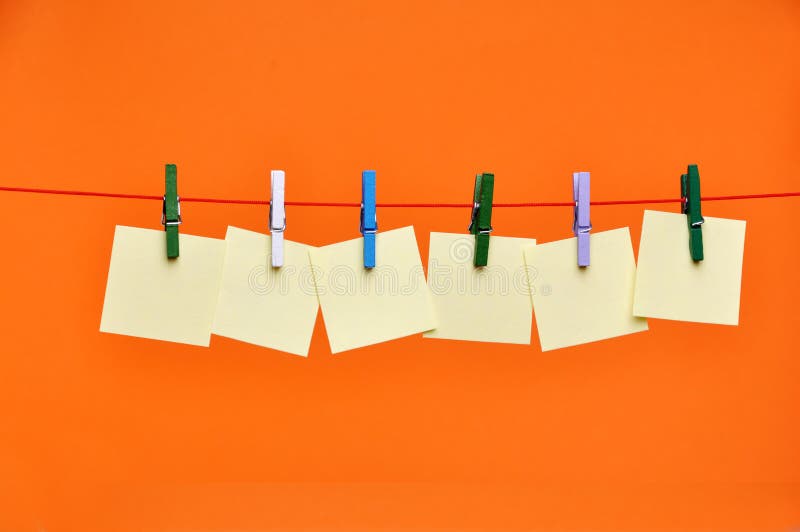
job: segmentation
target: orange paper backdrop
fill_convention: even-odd
[[[308,360],[214,336],[208,349],[98,333],[114,224],[159,228],[160,204],[153,201],[62,197],[0,192],[2,307],[0,373],[0,531],[341,529],[622,530],[789,530],[800,525],[800,360],[798,356],[798,198],[705,203],[703,214],[748,220],[739,327],[651,320],[649,332],[542,354],[534,331],[532,346],[508,346],[410,338],[332,356],[319,318]],[[268,199],[268,169],[287,170],[287,200],[359,201],[361,169],[377,169],[379,201],[469,201],[475,172],[496,172],[495,201],[569,201],[573,170],[591,170],[594,200],[678,196],[678,177],[688,163],[699,163],[705,196],[797,190],[800,171],[800,5],[794,0],[739,1],[405,2],[135,2],[0,0],[0,181],[7,185],[162,194],[164,162],[177,163],[181,195]],[[288,207],[288,238],[318,246],[358,236],[358,209]],[[496,209],[494,234],[552,240],[572,236],[570,208]],[[267,207],[184,204],[182,232],[222,238],[228,224],[264,231]],[[426,262],[429,231],[465,232],[469,213],[464,209],[381,209],[382,230],[413,224]],[[595,231],[629,225],[637,248],[643,206],[597,207],[591,212]]]

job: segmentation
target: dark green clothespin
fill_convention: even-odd
[[[471,216],[471,222],[468,229],[471,233],[475,235],[475,243],[474,264],[476,267],[487,266],[489,245],[490,232],[492,231],[491,220],[493,196],[494,174],[488,173],[485,173],[476,175],[473,199],[473,208]]]
[[[180,199],[177,193],[177,169],[175,164],[166,164],[165,189],[165,194],[163,198],[162,215],[162,224],[165,227],[168,258],[177,258],[179,255],[179,230],[178,226],[182,223],[180,208]]]
[[[700,182],[698,169],[697,165],[689,165],[687,174],[681,175],[681,184],[682,212],[686,214],[689,231],[689,247],[692,260],[697,261],[702,261],[704,257],[702,235],[701,227],[704,222],[701,211]]]

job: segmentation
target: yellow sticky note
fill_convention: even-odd
[[[309,257],[310,246],[286,240],[284,246],[284,265],[278,269],[271,266],[271,236],[230,226],[226,235],[226,250],[216,314],[212,329],[212,333],[261,346],[307,357],[316,318],[318,303]]]
[[[363,239],[361,238],[312,249],[310,255],[324,321],[332,352],[335,353],[420,333],[435,327],[435,319],[413,228],[409,227],[378,233],[376,237],[376,268],[368,269],[363,268]]]
[[[535,244],[535,239],[514,238],[497,236],[490,237],[488,266],[477,268],[473,265],[475,239],[473,235],[443,233],[432,232],[430,238],[428,273],[428,284],[432,297],[438,326],[434,329],[423,334],[428,338],[455,339],[473,341],[530,344],[532,309],[530,293],[523,255],[523,249]]]
[[[674,320],[733,325],[738,324],[745,231],[746,221],[706,217],[702,228],[704,260],[695,263],[691,258],[688,245],[689,234],[686,215],[673,213],[645,210],[643,221],[633,311],[635,315]]]
[[[104,332],[204,346],[208,347],[222,272],[225,244],[223,240],[180,234],[180,257],[168,260],[166,253],[166,237],[164,231],[122,226],[116,226],[100,328]]]
[[[592,233],[590,238],[591,254],[591,265],[583,268],[577,266],[577,240],[573,238],[537,245],[526,249],[524,254],[529,274],[536,321],[542,350],[546,351],[648,330],[646,319],[632,316],[633,296],[636,268],[629,230],[625,227],[604,232]]]

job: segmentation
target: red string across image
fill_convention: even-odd
[[[164,198],[159,195],[148,195],[87,191],[34,188],[0,186],[0,191],[58,195],[148,200],[156,200],[160,201]],[[741,200],[788,197],[800,196],[800,192],[778,192],[771,193],[717,196],[703,196],[700,200],[707,201]],[[379,203],[375,206],[383,208],[403,207],[408,208],[473,208],[473,203]],[[682,203],[682,198],[665,198],[660,199],[643,199],[591,201],[591,206],[672,203]],[[261,205],[269,205],[269,200],[258,200],[236,199],[181,197],[181,202],[192,202],[226,204]],[[521,202],[519,203],[493,203],[492,207],[573,207],[575,202]],[[341,207],[361,207],[359,202],[323,202],[301,201],[285,201],[286,206]]]

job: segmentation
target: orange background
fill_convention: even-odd
[[[332,356],[319,318],[308,360],[214,336],[208,349],[98,333],[114,224],[159,228],[160,204],[153,201],[45,196],[0,192],[3,253],[0,379],[0,531],[341,529],[632,530],[790,530],[800,528],[800,460],[797,247],[798,198],[705,203],[703,214],[748,220],[739,328],[652,320],[649,332],[542,354],[538,345],[510,346],[410,338]],[[476,171],[496,172],[495,202],[570,200],[572,170],[591,170],[593,200],[678,196],[680,175],[688,163],[699,163],[704,196],[796,190],[799,171],[800,7],[796,1],[552,2],[135,2],[1,0],[0,5],[0,180],[6,185],[162,194],[165,162],[177,163],[181,195],[267,199],[269,168],[287,170],[287,200],[359,201],[361,169],[377,168],[379,201],[469,201]],[[357,237],[357,209],[288,207],[288,239],[319,245]],[[572,236],[570,208],[496,209],[495,234],[551,240]],[[222,238],[228,224],[265,231],[267,208],[184,203],[182,232]],[[429,231],[465,232],[469,214],[465,209],[381,209],[381,230],[413,224],[426,262]],[[629,225],[637,248],[643,206],[597,207],[591,212],[595,231]]]

